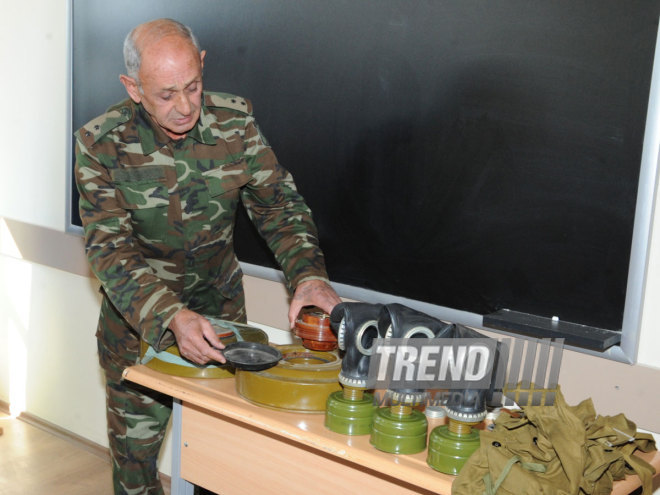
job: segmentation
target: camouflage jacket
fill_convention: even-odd
[[[182,141],[171,140],[140,106],[129,100],[121,102],[77,131],[75,177],[80,196],[79,208],[84,230],[87,256],[93,272],[101,282],[105,298],[111,301],[113,310],[124,320],[123,329],[109,321],[108,306],[102,308],[98,334],[117,354],[126,354],[119,344],[127,336],[114,334],[134,330],[136,334],[128,354],[136,353],[138,336],[158,350],[173,343],[173,335],[166,329],[174,314],[184,306],[214,316],[222,302],[242,294],[242,273],[233,249],[233,229],[238,201],[242,201],[251,219],[272,250],[292,289],[306,279],[328,279],[311,212],[298,192],[291,176],[280,164],[257,128],[249,101],[226,94],[205,92],[199,122]]]

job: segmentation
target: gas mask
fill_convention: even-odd
[[[344,352],[339,379],[340,384],[349,387],[367,389],[368,385],[367,381],[370,361],[375,341],[379,337],[377,323],[379,313],[382,306],[378,304],[358,303],[339,303],[333,310],[330,317],[331,326],[337,333],[338,348]]]
[[[401,339],[420,338],[432,339],[438,337],[445,337],[451,332],[454,325],[444,323],[439,320],[400,304],[396,303],[383,306],[380,312],[378,320],[378,333],[385,338]],[[414,404],[423,401],[428,393],[422,389],[398,389],[387,391],[394,402],[409,404]]]
[[[444,323],[439,320],[400,304],[399,303],[385,305],[380,312],[378,323],[379,333],[385,338],[444,338],[446,334],[451,332],[453,325]]]

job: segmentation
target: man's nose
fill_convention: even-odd
[[[190,114],[192,107],[189,97],[183,92],[179,94],[176,103],[175,108],[178,113],[185,116]]]

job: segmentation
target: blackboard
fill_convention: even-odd
[[[173,17],[191,26],[207,51],[204,87],[251,98],[260,127],[314,212],[332,281],[485,316],[502,309],[618,332],[622,327],[646,118],[660,8],[660,0],[562,0],[553,2],[520,0],[216,0],[130,1],[72,0],[72,129],[77,128],[126,96],[117,75],[124,72],[121,50],[124,36],[136,23],[159,17]],[[268,267],[274,266],[272,257],[242,216],[236,234],[240,260]],[[73,206],[72,224],[81,224]]]

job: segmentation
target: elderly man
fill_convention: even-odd
[[[296,189],[291,175],[281,166],[256,125],[250,102],[237,96],[202,91],[202,73],[205,55],[189,28],[169,19],[160,19],[137,26],[126,38],[124,52],[127,74],[119,77],[129,97],[77,131],[76,176],[89,263],[102,285],[103,298],[97,333],[100,362],[106,375],[108,429],[113,462],[115,493],[162,493],[156,463],[171,408],[171,400],[121,380],[121,371],[139,360],[140,339],[160,351],[176,342],[183,357],[196,363],[223,362],[222,345],[205,315],[228,320],[246,322],[241,271],[233,249],[233,227],[239,199],[281,266],[293,295],[288,317],[292,326],[301,308],[314,305],[329,313],[340,300],[329,284],[311,213]]]

